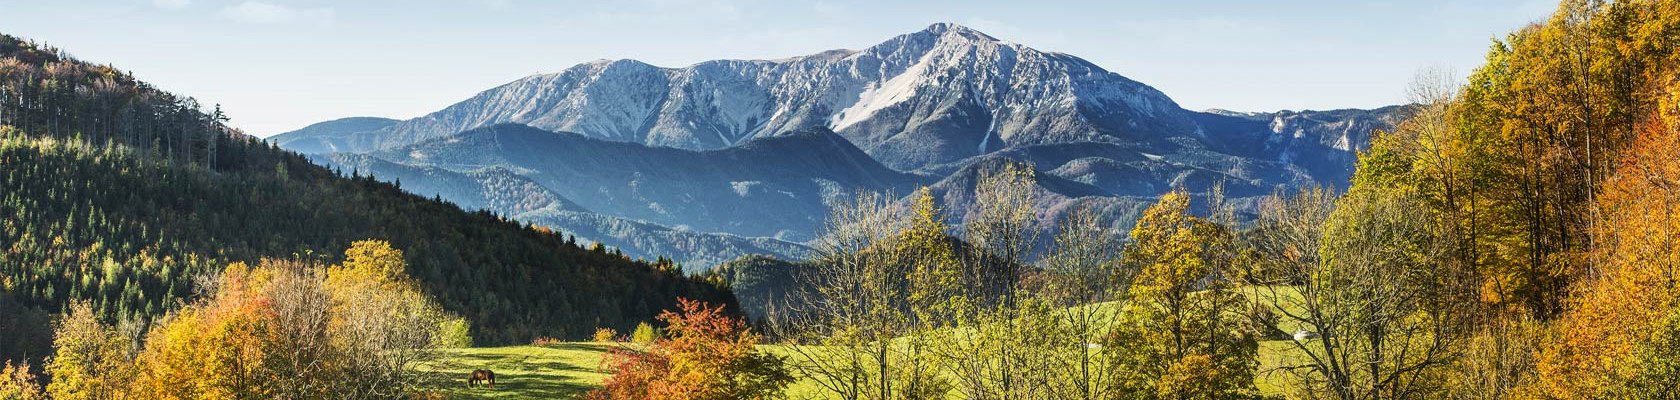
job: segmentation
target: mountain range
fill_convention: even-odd
[[[1310,185],[1346,186],[1356,152],[1367,145],[1371,132],[1394,124],[1408,108],[1255,113],[1185,110],[1162,92],[1071,55],[1037,50],[954,24],[942,23],[859,50],[834,50],[780,60],[716,60],[679,68],[657,67],[633,60],[603,60],[519,79],[421,117],[407,120],[354,118],[325,122],[269,138],[282,147],[311,155],[319,163],[401,181],[409,190],[574,232],[601,232],[604,225],[620,226],[617,237],[589,236],[636,256],[668,255],[699,268],[728,256],[761,252],[795,257],[820,230],[827,204],[863,190],[907,194],[920,185],[932,187],[953,215],[960,216],[977,175],[1009,160],[1031,164],[1040,180],[1040,211],[1048,228],[1062,211],[1082,203],[1107,208],[1117,228],[1129,227],[1129,215],[1173,187],[1203,194],[1218,182],[1239,205],[1282,188]],[[671,254],[670,240],[733,244]]]

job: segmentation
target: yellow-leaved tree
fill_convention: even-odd
[[[1572,301],[1570,310],[1557,323],[1556,334],[1547,340],[1540,354],[1539,369],[1542,393],[1553,398],[1674,398],[1673,384],[1680,379],[1671,368],[1664,372],[1665,347],[1673,345],[1672,340],[1661,335],[1674,329],[1677,301],[1676,280],[1680,278],[1680,186],[1680,99],[1680,86],[1670,85],[1662,108],[1642,125],[1636,142],[1613,175],[1604,183],[1599,199],[1599,221],[1594,232],[1594,258],[1599,260],[1599,274],[1587,283]],[[1665,386],[1670,397],[1647,397]]]
[[[267,378],[260,373],[271,359],[266,350],[266,339],[273,337],[272,324],[262,315],[266,307],[257,290],[265,286],[271,274],[253,270],[242,263],[234,263],[223,270],[214,295],[216,300],[184,309],[171,315],[148,333],[145,350],[136,359],[137,378],[134,383],[134,392],[143,397],[190,399],[233,398],[257,398],[274,395],[258,383]]]
[[[47,394],[54,399],[89,400],[117,399],[127,397],[129,383],[133,376],[131,344],[129,340],[115,329],[100,323],[91,306],[85,303],[72,304],[67,313],[55,328],[54,339],[55,355],[46,361],[45,373],[53,378],[46,388]]]
[[[1246,312],[1243,298],[1230,290],[1228,274],[1233,257],[1231,235],[1224,226],[1189,214],[1190,199],[1184,192],[1174,191],[1163,196],[1157,204],[1146,210],[1131,233],[1133,243],[1122,253],[1122,260],[1139,270],[1119,327],[1107,340],[1107,349],[1121,385],[1137,399],[1195,399],[1236,398],[1255,395],[1254,380],[1258,344],[1250,326],[1238,321]]]
[[[128,355],[91,356],[116,352],[116,345],[70,347],[76,343],[109,343],[114,335],[96,321],[71,319],[59,328],[65,342],[53,366],[72,379],[53,381],[62,389],[53,396],[89,394],[80,398],[115,398],[101,393],[121,393],[116,398],[150,399],[395,398],[418,392],[420,382],[415,365],[433,355],[433,349],[467,343],[465,321],[444,312],[406,273],[402,252],[379,240],[353,243],[341,265],[325,267],[295,261],[265,260],[253,267],[237,262],[224,269],[205,290],[206,296],[162,320],[147,334],[143,349],[130,365]],[[109,361],[112,365],[87,366],[87,359]]]
[[[13,363],[12,361],[5,361],[0,366],[0,399],[15,400],[40,400],[45,399],[45,394],[39,386],[39,378],[33,372],[28,362]]]
[[[909,275],[905,277],[910,286],[908,294],[912,315],[916,320],[916,324],[931,328],[953,325],[963,319],[970,317],[973,312],[969,287],[965,283],[962,267],[953,248],[955,244],[946,231],[946,226],[930,188],[923,187],[915,198],[909,226],[894,239],[894,256],[898,262],[908,265]]]

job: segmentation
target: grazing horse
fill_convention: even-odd
[[[495,380],[495,375],[492,371],[483,369],[478,369],[471,372],[468,380],[470,388],[471,387],[481,383],[487,383],[490,388],[494,388]]]

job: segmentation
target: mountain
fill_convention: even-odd
[[[1255,113],[1185,111],[1162,92],[1071,55],[1041,51],[954,24],[942,23],[859,50],[835,50],[780,60],[713,60],[681,68],[656,67],[634,60],[604,60],[581,64],[557,73],[533,75],[483,92],[436,112],[371,131],[359,131],[326,147],[313,142],[281,143],[282,147],[306,153],[337,152],[365,153],[396,148],[495,124],[513,123],[611,141],[695,150],[722,149],[788,131],[818,127],[834,131],[886,166],[907,172],[952,165],[982,154],[1014,148],[1062,144],[1102,144],[1133,147],[1146,154],[1164,155],[1179,149],[1295,165],[1320,184],[1341,185],[1348,177],[1355,151],[1368,140],[1369,131],[1390,125],[1405,108]]]
[[[401,122],[393,119],[373,117],[352,117],[313,124],[301,129],[272,136],[266,140],[287,149],[307,154],[341,152],[365,147],[371,144],[376,137],[372,133],[389,127]]]
[[[697,272],[727,260],[746,255],[761,254],[789,258],[801,258],[809,251],[803,245],[777,239],[675,229],[655,224],[595,213],[504,167],[493,167],[471,172],[456,172],[436,167],[403,165],[363,154],[336,154],[312,156],[317,164],[400,183],[403,189],[422,196],[446,199],[466,209],[483,209],[511,218],[551,228],[574,236],[581,242],[597,242],[620,250],[627,256],[651,260],[662,256],[671,258],[690,272]]]
[[[592,212],[689,230],[806,241],[822,223],[829,203],[862,190],[903,193],[932,179],[888,169],[834,133],[821,128],[805,129],[751,140],[736,147],[699,151],[602,140],[578,134],[551,132],[515,124],[500,124],[399,148],[372,153],[372,157],[396,163],[425,166],[466,173],[492,168],[509,169]]]
[[[473,336],[482,344],[526,343],[539,336],[582,339],[598,326],[626,330],[687,298],[732,305],[729,291],[663,262],[639,262],[605,247],[580,245],[565,234],[483,212],[469,212],[445,201],[420,197],[367,177],[333,171],[223,125],[218,115],[201,111],[197,100],[164,92],[114,68],[68,58],[64,52],[0,34],[0,93],[0,137],[0,254],[0,292],[5,303],[57,313],[75,302],[87,302],[106,320],[154,321],[208,289],[197,283],[236,262],[253,264],[269,258],[331,264],[355,240],[384,240],[405,253],[408,273],[447,310],[469,319]],[[538,204],[557,209],[573,207],[558,198],[505,198],[492,192],[483,196],[485,204]],[[498,189],[518,186],[525,182],[510,174],[488,171],[473,178]],[[0,337],[22,334],[15,323],[22,314],[0,313]]]
[[[1322,111],[1283,111],[1271,113],[1239,113],[1217,110],[1194,114],[1193,118],[1208,131],[1220,136],[1215,139],[1225,144],[1223,152],[1239,157],[1278,162],[1300,168],[1321,185],[1342,187],[1348,184],[1358,152],[1368,147],[1372,132],[1390,128],[1408,116],[1412,106],[1389,106],[1371,110],[1349,109]]]
[[[606,60],[582,64],[557,73],[531,76],[484,92],[442,110],[374,132],[373,143],[356,143],[347,151],[364,152],[402,146],[479,127],[512,121],[548,130],[573,132],[601,139],[689,149],[717,149],[799,128],[826,127],[842,135],[887,165],[902,170],[959,159],[1010,146],[1041,143],[1162,141],[1170,136],[1194,136],[1200,134],[1192,117],[1159,91],[1067,54],[1040,51],[957,25],[941,23],[862,50],[839,50],[780,60],[713,60],[682,68],[660,68],[633,60]]]
[[[1367,146],[1372,131],[1387,128],[1406,115],[1410,107],[1253,113],[1185,110],[1162,92],[1071,55],[1042,51],[945,22],[859,50],[835,50],[780,60],[716,60],[678,68],[657,67],[633,60],[604,60],[581,64],[557,73],[529,76],[489,90],[438,111],[355,136],[338,150],[416,168],[438,168],[464,174],[498,168],[523,177],[586,210],[567,211],[670,227],[682,232],[710,232],[802,242],[817,235],[829,201],[862,190],[909,194],[916,186],[931,185],[959,217],[980,174],[1010,160],[1028,163],[1039,177],[1042,215],[1047,228],[1063,212],[1079,204],[1107,210],[1116,227],[1125,228],[1141,207],[1174,187],[1204,196],[1218,184],[1233,204],[1252,209],[1258,198],[1282,188],[1309,186],[1346,187],[1357,152]],[[429,192],[472,208],[483,194]],[[405,184],[428,185],[432,175],[398,173]],[[716,258],[711,255],[671,254],[678,259]],[[305,153],[320,149],[282,145]],[[561,229],[588,230],[590,226],[570,225]]]

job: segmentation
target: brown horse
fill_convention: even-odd
[[[494,388],[495,382],[495,375],[492,371],[483,369],[478,369],[471,372],[468,380],[470,388],[471,387],[481,383],[487,383],[490,388]]]

